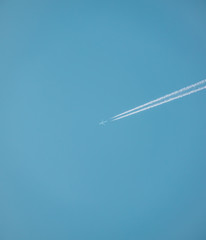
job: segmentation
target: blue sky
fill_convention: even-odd
[[[131,108],[206,78],[206,29],[205,1],[47,1],[17,1],[9,0],[0,2],[0,28],[1,32],[0,45],[0,107],[1,111],[0,128],[0,179],[1,196],[0,201],[0,238],[4,240],[29,239],[70,239],[75,240],[96,239],[141,240],[154,239],[205,239],[206,201],[205,175],[206,167],[206,152],[205,141],[206,135],[205,90],[184,98],[101,127],[99,122]]]

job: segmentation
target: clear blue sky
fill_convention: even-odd
[[[206,126],[206,90],[192,95],[102,127],[97,124],[103,120],[153,99],[206,78],[206,2],[201,0],[193,1],[125,1],[92,1],[2,0],[0,4],[0,107],[1,114],[0,123],[0,240],[57,240],[117,240],[159,240],[206,239],[205,223],[206,219]]]

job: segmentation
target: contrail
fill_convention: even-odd
[[[132,109],[121,114],[117,115],[114,117],[112,117],[111,121],[115,121],[138,113],[155,107],[166,103],[183,97],[194,93],[200,91],[204,89],[206,89],[206,86],[200,87],[196,89],[192,90],[188,91],[190,92],[185,92],[185,91],[198,86],[198,85],[206,83],[206,79],[197,83],[181,89],[165,96],[149,102],[138,107]],[[172,97],[172,96],[174,95],[178,95],[174,97]],[[136,110],[138,111],[135,111]]]
[[[119,117],[126,114],[134,111],[147,106],[157,102],[161,101],[178,94],[182,92],[184,92],[192,88],[194,88],[202,84],[206,83],[206,79],[191,85],[178,90],[164,96],[151,101],[139,106],[124,112],[113,117],[112,118],[112,119],[116,119],[117,120],[116,118],[120,119],[119,118]]]

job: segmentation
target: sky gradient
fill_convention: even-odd
[[[137,240],[165,239],[172,240],[206,240],[206,218],[206,130],[205,126],[206,118],[206,90],[202,91],[178,100],[115,122],[99,127],[99,122],[129,109],[206,78],[206,3],[200,0],[194,1],[81,1],[48,1],[2,0],[0,4],[0,67],[0,108],[1,112],[0,125],[0,193],[0,240],[43,240],[47,239],[96,240]]]

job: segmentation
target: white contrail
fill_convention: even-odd
[[[114,118],[110,121],[115,121],[121,119],[132,115],[155,107],[166,103],[183,97],[194,93],[200,91],[204,89],[206,89],[206,86],[202,86],[204,87],[200,87],[194,90],[188,91],[190,92],[183,93],[175,97],[172,97],[168,99],[155,104],[150,105],[152,106],[145,107],[139,110],[135,111],[132,112],[122,116],[116,117],[118,118]],[[206,82],[206,80],[203,81]]]
[[[182,92],[184,92],[192,88],[194,88],[202,84],[206,83],[206,79],[191,85],[178,90],[164,96],[151,101],[139,106],[124,112],[113,117],[111,118],[114,119],[119,118],[121,116],[134,111],[147,106],[160,101],[163,100],[164,100],[170,97],[178,94]]]

